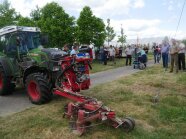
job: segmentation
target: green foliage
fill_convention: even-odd
[[[81,12],[80,11],[80,16],[77,21],[78,28],[77,29],[78,41],[82,44],[88,44],[93,43],[97,46],[99,46],[103,45],[105,38],[105,26],[103,21],[101,20],[103,19],[98,18],[95,16],[93,14],[90,8],[91,7],[85,6]]]
[[[48,47],[57,47],[61,48],[64,44],[68,43],[72,44],[74,41],[78,41],[82,44],[87,44],[94,43],[97,47],[102,46],[106,37],[105,29],[105,25],[102,19],[98,18],[94,16],[90,8],[91,7],[84,7],[80,14],[80,16],[78,20],[77,21],[77,27],[75,24],[75,18],[67,14],[62,7],[58,4],[54,2],[49,3],[44,6],[43,8],[38,8],[40,7],[36,6],[36,9],[32,10],[30,14],[30,17],[23,17],[15,12],[15,9],[11,8],[10,7],[10,3],[6,0],[1,4],[0,5],[0,28],[6,26],[14,24],[21,26],[35,26],[40,28],[42,32],[48,34],[49,38],[49,43]]]
[[[102,46],[106,37],[105,29],[105,25],[102,19],[94,17],[96,18],[93,20],[95,20],[95,24],[93,26],[93,40],[92,41],[95,45],[96,46]]]
[[[114,34],[114,30],[113,27],[110,26],[110,19],[108,19],[107,22],[108,24],[106,28],[106,39],[108,43],[109,46],[109,42],[110,42],[115,38],[116,34],[115,32]]]
[[[38,26],[42,29],[41,30],[49,35],[50,44],[48,45],[51,47],[61,47],[66,43],[68,43],[73,42],[74,36],[74,25],[75,25],[74,21],[74,17],[69,16],[63,9],[63,8],[56,3],[54,2],[50,3],[49,3],[42,8],[41,11],[41,18],[38,22]]]
[[[15,11],[15,9],[10,7],[10,2],[9,4],[8,0],[4,0],[2,4],[0,4],[0,28],[2,28],[2,27],[10,25],[15,24],[14,22],[19,18],[19,16]]]
[[[27,26],[31,27],[35,26],[35,22],[31,19],[27,17],[20,17],[18,21],[17,25],[22,26]]]
[[[37,6],[36,5],[36,9],[31,11],[30,15],[32,20],[36,21],[40,20],[41,16],[41,9]]]

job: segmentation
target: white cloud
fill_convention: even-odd
[[[29,16],[31,10],[35,9],[36,5],[37,5],[40,7],[42,7],[47,3],[54,1],[59,3],[69,14],[74,13],[75,15],[73,16],[77,16],[80,10],[85,6],[90,6],[95,14],[95,15],[99,16],[103,18],[109,18],[107,17],[114,18],[122,15],[123,16],[128,14],[130,10],[130,9],[137,8],[141,8],[145,6],[144,0],[101,0],[44,0],[40,1],[36,0],[10,0],[12,7],[16,9],[16,11],[20,13],[24,16]]]
[[[47,3],[54,1],[59,3],[64,9],[67,13],[78,18],[80,12],[84,6],[90,6],[94,14],[104,20],[106,25],[106,19],[109,18],[111,19],[111,26],[113,26],[115,31],[118,36],[120,33],[120,28],[122,23],[126,35],[130,38],[136,38],[137,34],[139,34],[141,38],[142,37],[161,36],[170,34],[170,32],[173,33],[173,31],[165,30],[160,29],[159,27],[162,22],[161,20],[157,19],[139,19],[133,18],[129,11],[131,11],[135,9],[144,8],[145,6],[145,0],[40,0],[42,1],[34,0],[8,0],[10,1],[12,6],[16,9],[16,11],[20,13],[24,16],[29,16],[31,10],[35,9],[37,4],[40,7],[42,7]],[[167,8],[172,9],[171,5],[172,6],[176,5],[180,6],[180,4],[174,2],[177,0],[164,0],[162,4]],[[178,37],[183,36],[183,33],[178,32]],[[175,17],[171,19],[173,21]]]
[[[17,1],[13,0],[10,0],[11,4],[12,7],[16,9],[17,13],[18,12],[23,16],[29,16],[31,11],[31,10],[35,9],[38,4],[39,7],[43,7],[46,3],[53,1],[51,0],[42,0],[38,2],[38,0],[31,0],[33,1],[25,0],[15,0]]]
[[[144,1],[142,0],[136,0],[134,4],[134,8],[143,8],[145,5]]]
[[[173,10],[173,5],[171,3],[168,7],[168,10],[171,11]]]
[[[125,20],[111,20],[111,26],[113,26],[115,30],[118,35],[120,34],[121,26],[120,26],[122,23],[122,26],[126,35],[129,37],[127,38],[134,38],[140,33],[141,35],[141,36],[145,34],[141,34],[144,31],[150,28],[158,27],[158,25],[162,22],[158,19],[150,19],[152,20],[146,19],[127,19]],[[149,34],[151,33],[150,31]],[[117,39],[116,37],[115,39]]]

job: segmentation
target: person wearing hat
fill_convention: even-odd
[[[177,74],[178,72],[178,54],[179,50],[177,42],[175,39],[170,40],[172,41],[172,45],[171,45],[170,49],[171,63],[170,72],[173,72],[174,66],[175,64],[176,72]]]

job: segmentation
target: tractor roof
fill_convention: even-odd
[[[18,26],[7,26],[5,27],[0,29],[0,36],[6,34],[18,31],[33,32],[41,32],[39,28],[37,27],[32,27]]]

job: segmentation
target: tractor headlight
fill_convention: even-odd
[[[52,69],[52,71],[59,71],[60,69],[60,67],[58,66],[54,66]]]

